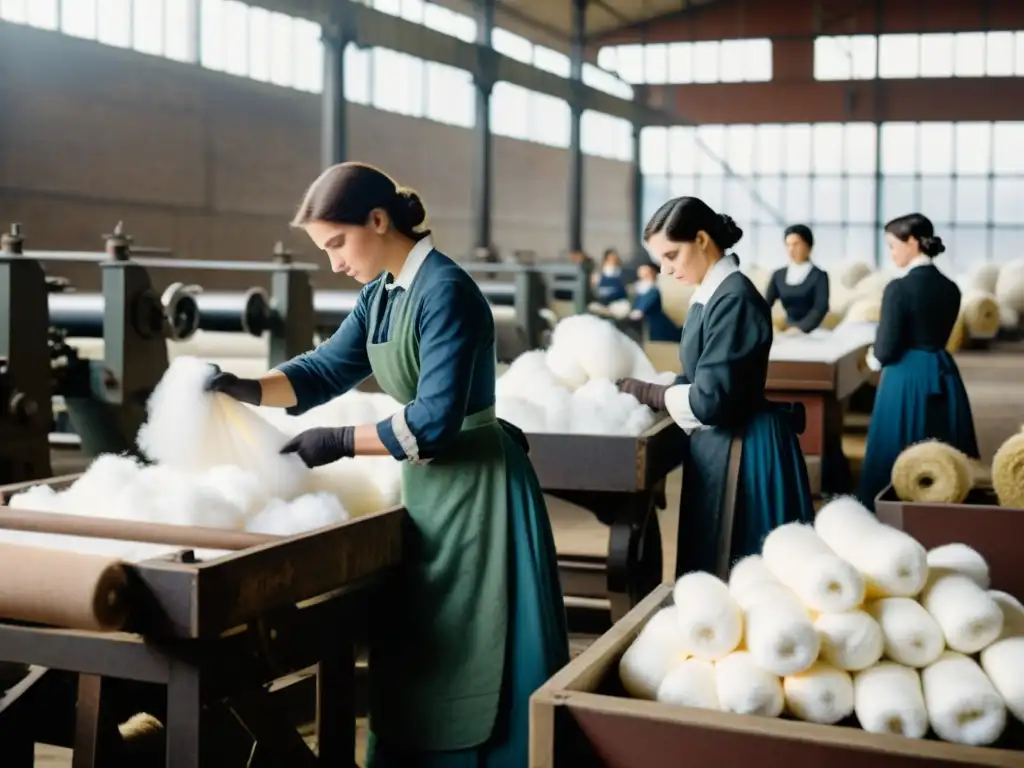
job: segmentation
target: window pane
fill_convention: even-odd
[[[826,269],[832,269],[841,264],[843,260],[845,245],[845,232],[844,227],[835,225],[815,225],[813,229],[815,244],[813,254],[814,260],[819,267]]]
[[[1024,76],[1024,31],[1018,31],[1015,36],[1015,76]]]
[[[925,34],[920,36],[920,72],[922,77],[947,78],[954,74],[954,34]]]
[[[423,0],[401,0],[401,16],[407,20],[420,24],[423,23],[425,11],[425,4]]]
[[[533,140],[546,145],[560,147],[568,147],[569,141],[571,116],[568,102],[546,94],[532,93],[533,104],[530,135]]]
[[[131,0],[98,0],[98,31],[97,40],[105,44],[124,48],[130,46],[131,34]]]
[[[723,40],[719,46],[719,55],[720,63],[719,82],[742,82],[745,78],[746,67],[745,50],[746,40]]]
[[[670,198],[668,179],[662,175],[644,175],[643,180],[643,219],[648,221],[658,208]]]
[[[993,125],[993,173],[1024,173],[1024,122],[998,122]]]
[[[1017,258],[1020,248],[1020,242],[1024,229],[997,227],[992,232],[992,245],[988,255],[990,261],[1002,264]]]
[[[470,72],[435,62],[424,62],[426,76],[425,97],[425,116],[439,122],[469,128],[475,126],[475,101],[477,97]]]
[[[782,212],[782,179],[776,175],[768,177],[762,177],[755,180],[755,189],[753,215],[753,221],[775,224],[777,225],[776,214]]]
[[[786,257],[780,229],[774,224],[757,225],[748,243],[746,234],[737,247],[744,249],[741,256],[744,268],[748,263],[768,270],[773,270],[785,263]]]
[[[401,0],[373,0],[372,5],[374,9],[386,14],[398,16],[401,11]]]
[[[569,78],[571,71],[571,63],[568,56],[560,52],[541,46],[534,46],[533,55],[533,65],[539,69],[550,72],[565,78]]]
[[[674,84],[685,84],[692,83],[694,75],[693,68],[693,52],[691,43],[673,43],[668,45],[668,82]]]
[[[314,22],[296,18],[293,22],[293,50],[296,54],[294,88],[314,93],[323,91],[323,47],[320,26]],[[405,78],[396,84],[396,90],[400,90],[400,83],[404,83],[406,89],[414,95],[415,103],[419,105],[417,112],[406,112],[406,114],[422,115],[422,89],[423,83],[422,70],[418,68],[413,71],[406,68]],[[407,58],[418,63],[418,59]]]
[[[985,33],[981,32],[975,33],[959,33],[955,34],[954,74],[959,77],[977,77],[984,76],[986,65]]]
[[[195,34],[192,14],[193,0],[164,0],[164,55],[174,60],[184,62],[195,62],[195,53],[194,48]]]
[[[249,51],[249,59],[248,72],[250,77],[259,81],[266,82],[270,80],[271,74],[271,59],[272,55],[270,14],[267,10],[253,6],[249,10],[249,29],[248,33]]]
[[[820,176],[813,179],[812,190],[813,207],[811,220],[816,224],[823,222],[842,223],[844,219],[843,182],[842,178],[837,176]]]
[[[133,46],[135,50],[152,55],[163,55],[164,49],[163,0],[134,0],[134,8],[132,16],[133,32]],[[229,5],[235,5],[233,11],[237,12],[239,4],[219,3],[218,18],[214,25],[223,31],[232,20],[237,23],[237,19],[230,16]],[[245,7],[242,5],[243,23],[245,23],[244,13]],[[218,41],[218,45],[224,39],[223,35]]]
[[[745,41],[745,53],[746,67],[744,80],[751,82],[767,82],[772,80],[773,74],[773,59],[772,42],[768,39],[749,39]]]
[[[919,76],[920,49],[919,42],[919,34],[892,34],[879,36],[879,77],[884,78],[915,78]]]
[[[703,176],[698,178],[698,196],[713,209],[720,212],[729,213],[725,208],[725,180],[723,177]]]
[[[719,176],[725,173],[723,162],[725,158],[725,127],[720,125],[706,125],[698,127],[696,135],[699,149],[698,158],[698,169],[700,173],[710,176]]]
[[[882,194],[882,204],[883,220],[887,221],[907,214],[917,210],[916,189],[916,183],[913,178],[893,177],[887,177],[883,179]]]
[[[843,169],[843,145],[844,125],[837,123],[820,123],[813,126],[812,141],[813,163],[813,169],[815,173],[840,173]]]
[[[982,227],[965,227],[961,226],[951,230],[948,238],[945,233],[941,233],[948,250],[938,258],[948,260],[946,265],[956,271],[961,271],[990,260],[987,229]]]
[[[916,150],[917,126],[913,123],[887,123],[882,126],[881,136],[882,144],[882,172],[887,173],[912,173],[916,171]]]
[[[875,79],[876,75],[878,47],[877,38],[872,35],[858,35],[849,38],[853,64],[853,79]]]
[[[728,177],[725,181],[725,189],[723,207],[744,229],[751,220],[754,206],[750,193],[750,181],[741,177]]]
[[[850,123],[845,126],[844,144],[845,170],[849,173],[874,173],[876,165],[876,157],[877,131],[875,125],[868,123]]]
[[[200,63],[206,68],[223,72],[225,65],[225,51],[222,41],[226,36],[223,11],[224,5],[223,0],[202,0],[200,8]],[[135,18],[138,18],[138,7],[136,5]],[[290,35],[290,24],[288,28]]]
[[[672,198],[684,196],[697,196],[698,192],[697,181],[696,177],[689,175],[677,175],[669,177],[668,191],[667,189],[668,198]]]
[[[996,224],[1024,225],[1024,179],[1018,178],[998,178],[994,179],[994,189],[992,219]],[[1018,232],[1017,250],[1020,251],[1020,241],[1024,232]]]
[[[359,48],[353,43],[349,43],[345,49],[345,96],[348,101],[361,104],[369,104],[371,100],[371,54],[369,50]],[[286,63],[290,62],[290,57],[281,57]],[[277,60],[277,49],[275,45],[275,63]],[[275,67],[275,82],[277,78],[277,71]]]
[[[779,125],[758,125],[756,129],[756,145],[755,149],[756,161],[756,170],[760,173],[778,173],[783,171],[784,135],[784,127]]]
[[[988,178],[958,177],[956,184],[956,200],[955,217],[958,224],[983,224],[989,221],[988,191]]]
[[[97,11],[96,0],[63,0],[61,4],[61,31],[69,35],[89,39],[95,39],[97,31]]]
[[[702,41],[693,44],[694,83],[715,83],[720,81],[720,53],[718,41]]]
[[[296,76],[295,72],[296,58],[293,54],[294,47],[291,18],[281,13],[273,12],[270,17],[270,54],[271,82],[281,86],[290,86],[295,82]],[[369,103],[370,84],[369,73],[370,50],[361,50],[358,58],[361,63],[352,64],[353,75],[349,75],[349,50],[356,50],[354,45],[349,45],[346,50],[346,89],[351,82],[354,95],[346,91],[346,98],[364,104]],[[362,74],[361,82],[356,79]]]
[[[599,49],[597,57],[597,65],[602,69],[613,71],[616,69],[616,51],[615,47],[607,46]],[[494,32],[498,32],[497,27]]]
[[[640,138],[641,152],[640,162],[642,174],[665,174],[668,170],[667,128],[651,126],[642,129]]]
[[[851,79],[852,71],[852,62],[848,47],[848,39],[841,37],[817,37],[814,41],[814,76],[816,80],[829,81],[838,81]]]
[[[792,124],[784,126],[785,134],[784,157],[784,172],[792,174],[808,173],[811,169],[811,125]]]
[[[516,60],[526,63],[532,63],[533,47],[529,40],[501,28],[495,27],[492,32],[492,46],[495,51]]]
[[[1011,32],[989,32],[986,36],[986,65],[985,74],[990,77],[1002,77],[1013,76],[1015,72],[1015,34]]]
[[[811,191],[810,178],[799,176],[797,177],[790,177],[784,181],[784,202],[783,213],[787,222],[806,222],[812,220]]]
[[[924,174],[942,174],[947,175],[953,172],[954,140],[953,123],[920,123],[918,134],[917,149],[919,154],[920,172]]]
[[[673,174],[693,174],[698,166],[698,150],[695,140],[696,129],[692,127],[680,126],[668,128],[668,164]]]
[[[875,256],[874,250],[876,239],[876,233],[873,227],[853,226],[846,228],[844,245],[842,253],[844,260],[848,263],[855,261],[859,261],[869,265],[873,265]]]
[[[732,125],[727,128],[726,141],[726,160],[733,172],[743,175],[752,174],[754,166],[753,157],[755,138],[755,127],[750,125]]]
[[[235,0],[225,0],[222,11],[223,29],[224,33],[219,42],[224,48],[224,70],[231,74],[242,76],[247,75],[248,61],[247,22],[247,6]]]
[[[876,186],[874,177],[852,177],[847,180],[846,209],[846,217],[848,222],[855,223],[875,224],[875,206]]]
[[[668,70],[667,47],[665,44],[650,44],[645,46],[645,82],[652,84],[663,84],[667,82],[668,76]]]
[[[401,56],[398,52],[376,46],[373,50],[372,66],[373,88],[373,106],[379,109],[392,112],[400,112],[404,106],[405,94],[403,90],[395,85],[402,82],[403,68]]]
[[[956,123],[956,170],[960,173],[988,173],[990,169],[991,141],[991,123]]]
[[[639,84],[644,83],[645,67],[644,47],[640,45],[624,45],[617,48],[617,75],[628,83]]]
[[[947,176],[942,176],[922,178],[920,186],[920,209],[927,212],[928,216],[936,226],[945,226],[951,224],[954,220],[953,210],[954,202],[954,184],[953,177]]]
[[[523,88],[506,82],[497,82],[493,89],[490,102],[490,117],[492,130],[495,134],[525,140],[529,129],[530,92]]]
[[[42,29],[55,30],[59,27],[59,11],[58,0],[0,0],[0,17],[10,22],[25,24]]]

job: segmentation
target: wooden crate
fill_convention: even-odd
[[[947,766],[1024,766],[1024,753],[1002,749],[968,747],[929,740],[913,740],[898,736],[869,734],[855,727],[829,726],[671,706],[624,697],[617,677],[617,662],[651,616],[670,602],[672,584],[663,584],[534,694],[531,700],[530,768],[723,768],[727,765],[847,768],[943,768]]]

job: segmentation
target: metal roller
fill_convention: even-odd
[[[156,317],[149,318],[150,314],[159,314],[161,318],[167,320],[166,335],[173,340],[189,339],[200,328],[200,308],[197,302],[195,286],[186,286],[182,283],[174,283],[166,289],[157,302],[153,301],[155,294],[144,293],[145,299],[135,305],[137,325],[147,328],[156,323]],[[50,293],[48,299],[50,325],[60,328],[70,336],[89,338],[103,338],[104,298],[102,294]]]

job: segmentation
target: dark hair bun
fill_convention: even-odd
[[[721,224],[718,236],[714,238],[719,247],[724,250],[729,248],[739,242],[743,235],[743,231],[735,222],[731,217],[725,214],[717,214]]]
[[[425,207],[418,193],[411,189],[405,188],[398,188],[396,192],[399,199],[399,204],[405,207],[406,223],[412,228],[418,227],[424,223],[426,219],[426,212]]]
[[[930,257],[938,256],[946,250],[941,238],[937,236],[926,236],[919,239],[919,246],[922,253]]]

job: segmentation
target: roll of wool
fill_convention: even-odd
[[[773,530],[765,539],[762,550],[765,564],[780,581],[794,591],[807,607],[818,612],[841,612],[853,609],[863,602],[865,591],[864,579],[855,567],[835,553],[818,535],[812,526],[799,523],[788,523]]]
[[[967,656],[947,650],[941,657],[922,671],[921,676],[925,703],[932,729],[942,740],[973,746],[982,746],[994,743],[1002,734],[1006,725],[1006,708],[1002,699],[989,679],[975,661]]]
[[[1011,330],[1015,330],[1019,328],[1021,324],[1021,317],[1019,313],[1011,307],[1000,304],[1000,325],[1001,329]]]
[[[895,597],[866,602],[864,609],[879,625],[883,635],[885,656],[898,663],[915,668],[925,667],[939,658],[945,647],[944,635],[937,622],[918,602],[910,598]]]
[[[940,569],[932,569],[927,583],[920,597],[921,604],[936,621],[942,630],[947,646],[954,651],[966,654],[976,653],[997,639],[1003,629],[1003,613],[988,593],[968,577],[955,571]]]
[[[856,298],[849,304],[843,318],[849,322],[866,322],[875,323],[879,322],[881,311],[881,299],[871,296]]]
[[[676,582],[673,593],[677,622],[685,651],[696,658],[712,661],[722,658],[737,648],[743,638],[743,619],[741,609],[731,595],[726,584],[713,575],[702,572],[693,572],[683,576]]]
[[[760,557],[755,555],[743,559],[734,566],[730,578],[730,592],[743,612],[744,624],[744,646],[756,663],[762,668],[780,677],[801,672],[807,669],[817,660],[820,649],[820,636],[813,624],[806,608],[796,595],[775,578],[765,565]]]
[[[688,658],[679,632],[674,605],[662,609],[653,615],[621,657],[618,669],[620,679],[626,692],[634,698],[655,700],[660,686],[670,671]]]
[[[941,569],[960,573],[970,578],[982,589],[987,590],[990,585],[990,576],[988,564],[982,555],[968,545],[960,543],[951,543],[928,550],[927,561],[929,569]]]
[[[923,588],[928,574],[927,551],[921,544],[904,532],[882,523],[854,497],[840,497],[823,506],[814,519],[814,529],[826,544],[841,557],[854,566],[864,576],[867,598],[895,596],[914,597]]]
[[[1024,722],[1024,634],[1024,605],[1006,592],[992,591],[988,594],[995,600],[1003,613],[1004,619],[1003,631],[997,640],[981,651],[979,659],[982,668],[1002,698],[1011,714],[1020,721]]]
[[[832,614],[819,614],[813,623],[821,639],[821,656],[835,667],[848,671],[858,671],[863,670],[877,663],[882,656],[884,649],[884,637],[880,626],[870,615],[860,609],[847,612]]]
[[[749,652],[736,651],[714,663],[717,696],[720,709],[737,714],[770,717],[777,717],[782,713],[784,706],[784,695],[781,681],[779,677],[759,666]]]
[[[936,440],[924,440],[908,447],[900,453],[893,465],[891,477],[895,492],[901,500],[909,501],[959,504],[965,499],[973,486],[974,474],[968,457],[956,448]]]
[[[658,689],[656,698],[658,702],[677,706],[692,707],[716,710],[721,708],[718,696],[715,668],[712,662],[698,659],[688,659],[670,670]]]
[[[1013,435],[1005,441],[995,453],[992,463],[992,483],[1001,506],[1017,509],[1024,509],[1024,432]]]
[[[889,661],[885,661],[857,673],[854,677],[854,710],[861,728],[869,733],[901,735],[908,738],[923,738],[929,730],[929,721],[919,672],[915,669]]]
[[[849,673],[839,669],[824,661],[819,660],[808,670],[800,674],[784,677],[783,682],[786,709],[795,717],[806,722],[829,725],[837,723],[850,715],[854,708],[854,696],[852,679]]]
[[[962,300],[962,309],[966,331],[969,337],[980,339],[991,339],[998,333],[1000,326],[1000,309],[999,304],[994,295],[984,290],[975,289],[964,294]]]
[[[1007,263],[1003,265],[998,276],[994,292],[1000,304],[1008,306],[1020,313],[1024,313],[1024,259],[1018,259]]]
[[[851,261],[836,269],[836,275],[839,283],[844,287],[848,289],[852,289],[856,287],[858,283],[869,276],[872,272],[871,267],[861,261]]]

